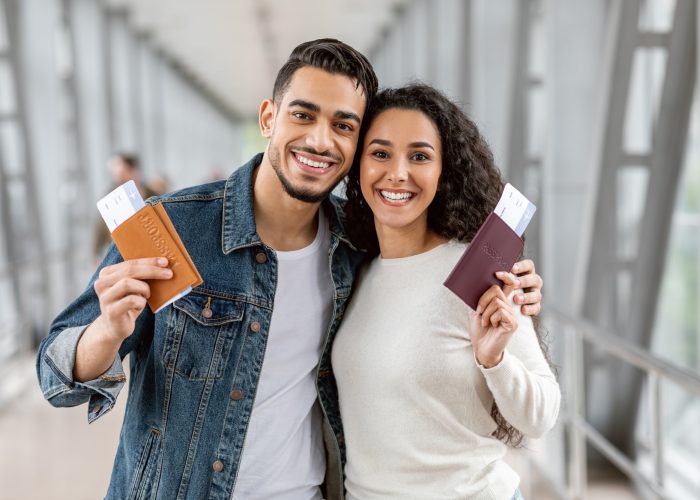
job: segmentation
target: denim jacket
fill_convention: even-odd
[[[130,352],[130,380],[128,401],[107,499],[204,499],[229,500],[233,490],[263,362],[276,289],[277,263],[275,251],[263,244],[256,231],[253,209],[252,174],[263,158],[259,154],[224,181],[189,188],[155,200],[162,203],[205,282],[200,287],[154,315],[147,307],[138,319],[134,333],[124,341],[111,368],[97,379],[84,383],[73,381],[72,373],[77,343],[84,330],[100,314],[99,303],[93,288],[99,269],[84,292],[54,320],[48,336],[42,341],[37,358],[37,372],[44,396],[54,407],[72,406],[88,402],[88,422],[92,422],[111,409],[126,380],[121,361]],[[334,288],[332,317],[327,329],[324,350],[317,369],[317,388],[324,418],[323,433],[327,456],[325,495],[329,500],[342,498],[344,449],[335,382],[330,367],[331,345],[350,296],[355,272],[363,259],[344,234],[341,224],[342,208],[334,197],[322,203],[330,228],[329,264]],[[113,244],[101,267],[122,261]],[[213,314],[202,315],[207,303]]]

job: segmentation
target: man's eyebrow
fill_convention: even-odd
[[[317,113],[321,110],[319,105],[302,99],[298,99],[291,101],[288,105],[288,107],[292,107],[296,106],[304,108]]]
[[[351,120],[355,121],[359,124],[361,124],[361,120],[359,116],[355,113],[347,111],[340,111],[340,110],[335,112],[334,117],[346,120]]]
[[[288,103],[288,107],[301,107],[318,114],[321,110],[320,106],[312,102],[302,99],[296,99]],[[334,113],[334,117],[347,120],[351,120],[355,121],[359,124],[361,124],[361,120],[359,116],[354,112],[338,110]]]

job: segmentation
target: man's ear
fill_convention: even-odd
[[[266,138],[270,138],[272,134],[276,113],[276,106],[273,100],[267,99],[261,103],[259,111],[259,124],[261,135]]]

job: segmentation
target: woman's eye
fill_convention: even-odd
[[[412,157],[411,159],[415,161],[419,161],[420,162],[428,160],[429,158],[428,156],[422,153],[415,153]]]
[[[388,158],[388,154],[384,151],[379,150],[371,153],[371,155],[378,159],[384,159]]]

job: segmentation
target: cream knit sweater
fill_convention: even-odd
[[[500,363],[491,369],[480,367],[473,356],[468,327],[470,309],[441,284],[466,248],[464,244],[449,242],[423,254],[399,259],[375,259],[362,274],[334,344],[332,360],[339,391],[340,405],[347,449],[346,484],[348,499],[474,499],[510,500],[519,483],[518,475],[503,461],[507,446],[490,436],[497,426],[489,414],[494,398],[506,420],[527,436],[538,437],[551,428],[557,417],[560,401],[559,387],[540,350],[530,318],[522,316],[516,308],[519,324]]]

